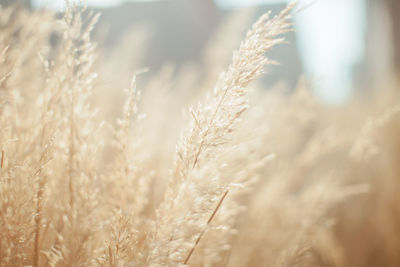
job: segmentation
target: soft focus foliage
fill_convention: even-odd
[[[118,58],[140,59],[140,50],[112,52],[113,60],[100,54],[98,62],[95,58],[101,50],[90,39],[97,17],[84,8],[68,5],[62,17],[45,11],[31,12],[13,7],[0,9],[0,168],[0,266],[343,266],[400,266],[400,243],[397,237],[400,232],[399,184],[400,132],[400,108],[395,81],[385,84],[374,94],[362,95],[348,107],[332,109],[320,105],[313,97],[306,81],[300,81],[295,91],[272,87],[269,91],[254,83],[272,61],[264,55],[272,47],[285,41],[281,35],[291,30],[291,15],[296,7],[293,3],[275,17],[266,14],[257,20],[233,55],[229,66],[225,66],[224,36],[235,43],[238,26],[247,17],[236,15],[218,31],[205,56],[205,71],[191,65],[174,77],[172,66],[166,66],[143,86],[143,94],[137,87],[137,79],[143,74],[137,70],[125,95],[121,96],[118,82],[110,85],[104,75],[112,73],[115,81],[126,81],[129,71],[118,65]],[[144,43],[138,30],[135,38],[126,38],[132,42]],[[135,49],[144,48],[136,44]]]

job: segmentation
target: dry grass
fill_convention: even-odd
[[[98,17],[83,8],[68,4],[63,18],[58,19],[53,13],[9,8],[0,8],[0,152],[0,266],[337,266],[400,266],[400,243],[396,237],[400,232],[399,173],[400,144],[397,139],[400,128],[398,94],[395,82],[382,86],[378,95],[366,96],[346,108],[333,110],[318,104],[311,95],[305,81],[292,94],[279,89],[269,90],[260,89],[253,83],[273,61],[264,56],[267,51],[285,41],[281,35],[291,30],[292,3],[274,18],[267,14],[257,20],[233,55],[231,63],[219,77],[213,89],[210,85],[225,58],[218,59],[218,37],[207,53],[208,77],[198,83],[197,68],[189,68],[174,79],[168,66],[153,78],[142,96],[137,87],[135,74],[125,97],[125,103],[117,120],[108,116],[115,113],[98,109],[104,89],[94,70],[101,72],[108,66],[101,59],[95,64],[97,49],[90,36]],[[179,108],[198,102],[185,109],[186,118],[181,118]],[[179,88],[196,88],[196,94]],[[233,28],[230,39],[236,40]],[[222,32],[231,30],[225,25]]]

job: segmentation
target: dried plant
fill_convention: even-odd
[[[264,54],[285,40],[282,35],[292,30],[291,20],[296,4],[290,4],[275,17],[268,13],[258,19],[247,33],[226,70],[219,75],[225,56],[214,42],[206,55],[207,77],[198,83],[200,67],[188,67],[174,76],[174,67],[167,66],[154,76],[142,92],[137,87],[137,71],[126,94],[124,107],[116,114],[117,104],[105,111],[101,96],[107,88],[97,76],[112,73],[114,81],[124,81],[129,64],[123,64],[117,72],[106,55],[96,60],[99,50],[91,38],[98,17],[86,8],[67,2],[62,16],[48,11],[30,11],[15,7],[0,7],[0,266],[300,266],[399,266],[400,244],[396,238],[399,231],[400,211],[398,204],[399,117],[396,84],[389,84],[378,94],[333,111],[317,102],[305,80],[291,93],[277,89],[265,90],[253,82],[263,74],[266,66],[275,63]],[[236,29],[225,25],[217,32],[237,36]],[[129,53],[121,48],[121,54],[114,52],[112,63]],[[107,92],[108,98],[117,99],[119,93]],[[232,17],[233,21],[241,25],[244,17]],[[140,55],[129,54],[129,58],[140,59]],[[179,111],[183,107],[186,111],[183,119]],[[213,89],[209,85],[219,76]],[[196,93],[187,88],[200,89]],[[132,43],[136,38],[126,37]]]

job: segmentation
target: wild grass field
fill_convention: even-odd
[[[268,59],[268,50],[285,42],[285,33],[293,29],[291,21],[297,7],[293,3],[276,16],[265,14],[256,21],[231,55],[230,64],[224,65],[222,42],[216,42],[207,55],[206,77],[199,82],[195,78],[197,68],[189,68],[178,77],[172,77],[170,68],[165,67],[140,89],[137,85],[143,70],[123,70],[122,57],[106,58],[90,36],[99,15],[69,3],[61,17],[49,11],[31,11],[10,7],[0,9],[0,266],[310,266],[400,266],[400,164],[400,108],[398,83],[395,78],[355,98],[349,105],[339,108],[326,107],[316,100],[306,80],[300,80],[296,89],[266,88],[255,82],[274,61]],[[134,74],[130,84],[103,84],[105,73],[115,75],[114,80],[127,81]],[[229,37],[229,27],[222,27],[218,33]]]

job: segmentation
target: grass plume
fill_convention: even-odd
[[[130,53],[129,58],[141,58],[140,51],[119,51],[114,61],[102,56],[103,50],[92,39],[98,16],[86,8],[68,2],[64,13],[56,15],[48,11],[30,11],[15,7],[0,7],[0,266],[245,266],[400,266],[400,242],[395,238],[400,231],[398,164],[400,145],[398,138],[400,124],[397,81],[388,82],[382,91],[334,112],[317,102],[305,81],[290,93],[277,89],[266,90],[255,82],[274,61],[265,55],[275,46],[285,42],[284,35],[293,30],[291,20],[296,4],[290,4],[274,17],[269,13],[260,17],[249,30],[223,73],[217,73],[227,60],[223,54],[213,57],[219,51],[217,41],[207,55],[207,76],[199,83],[200,67],[187,67],[175,76],[173,67],[167,66],[151,78],[151,82],[140,84],[137,71],[130,82],[124,83],[132,71],[113,65]],[[112,87],[129,86],[125,94],[107,88],[104,75],[114,74]],[[220,32],[237,29],[225,25]]]

